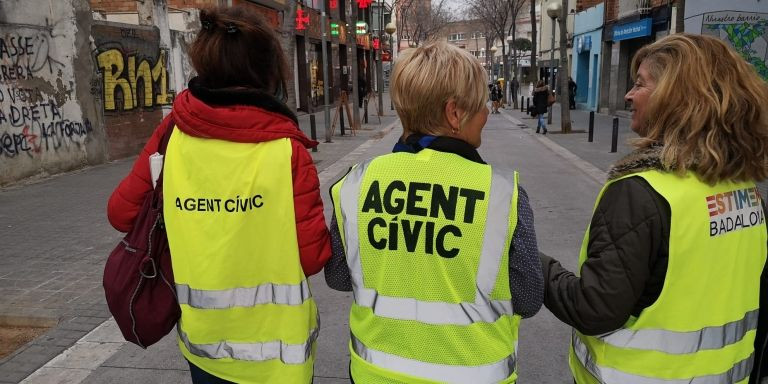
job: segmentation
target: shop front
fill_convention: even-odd
[[[577,108],[582,109],[597,110],[599,95],[601,57],[602,53],[601,40],[603,29],[604,4],[598,4],[597,6],[590,8],[576,14],[574,26],[574,52],[571,71],[573,79],[577,85],[577,91],[575,97]]]
[[[624,96],[632,88],[633,84],[631,69],[632,58],[642,47],[669,34],[670,24],[670,7],[657,7],[642,14],[636,14],[625,18],[605,27],[603,52],[607,54],[610,52],[610,59],[603,60],[603,78],[610,72],[610,83],[604,83],[602,91],[606,91],[606,84],[609,95],[607,102],[610,113],[614,113],[618,111],[628,111],[631,105],[625,101]]]

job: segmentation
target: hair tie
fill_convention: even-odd
[[[230,34],[232,34],[237,33],[239,29],[237,27],[234,23],[227,23],[226,26],[226,32]]]
[[[211,30],[212,26],[212,22],[209,20],[204,20],[200,22],[203,29],[207,30]]]

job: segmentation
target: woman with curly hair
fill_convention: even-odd
[[[633,105],[632,129],[639,135],[635,151],[614,165],[600,194],[579,255],[580,273],[575,276],[550,257],[541,255],[546,284],[545,305],[558,318],[574,328],[569,361],[576,383],[745,383],[767,372],[759,372],[766,341],[767,289],[765,268],[768,238],[762,199],[755,182],[768,178],[768,87],[749,64],[717,38],[677,33],[642,48],[633,59],[631,72],[636,82],[624,98]]]

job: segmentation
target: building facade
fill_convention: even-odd
[[[605,6],[602,2],[585,9],[577,7],[577,12],[575,16],[573,39],[573,51],[571,65],[571,75],[577,86],[575,98],[577,108],[596,110],[598,101],[601,81],[602,45],[603,23]]]
[[[674,32],[676,28],[674,23],[677,5],[677,0],[606,0],[605,5],[605,20],[603,33],[602,50],[603,59],[601,76],[602,84],[599,94],[599,109],[610,113],[627,114],[630,106],[624,99],[625,94],[631,89],[633,83],[630,69],[632,59],[636,52],[642,47]]]

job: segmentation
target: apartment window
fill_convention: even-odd
[[[478,39],[485,38],[485,33],[481,32],[473,32],[472,37],[472,39]]]
[[[463,33],[455,33],[449,35],[449,41],[454,41],[465,40],[465,34]]]

